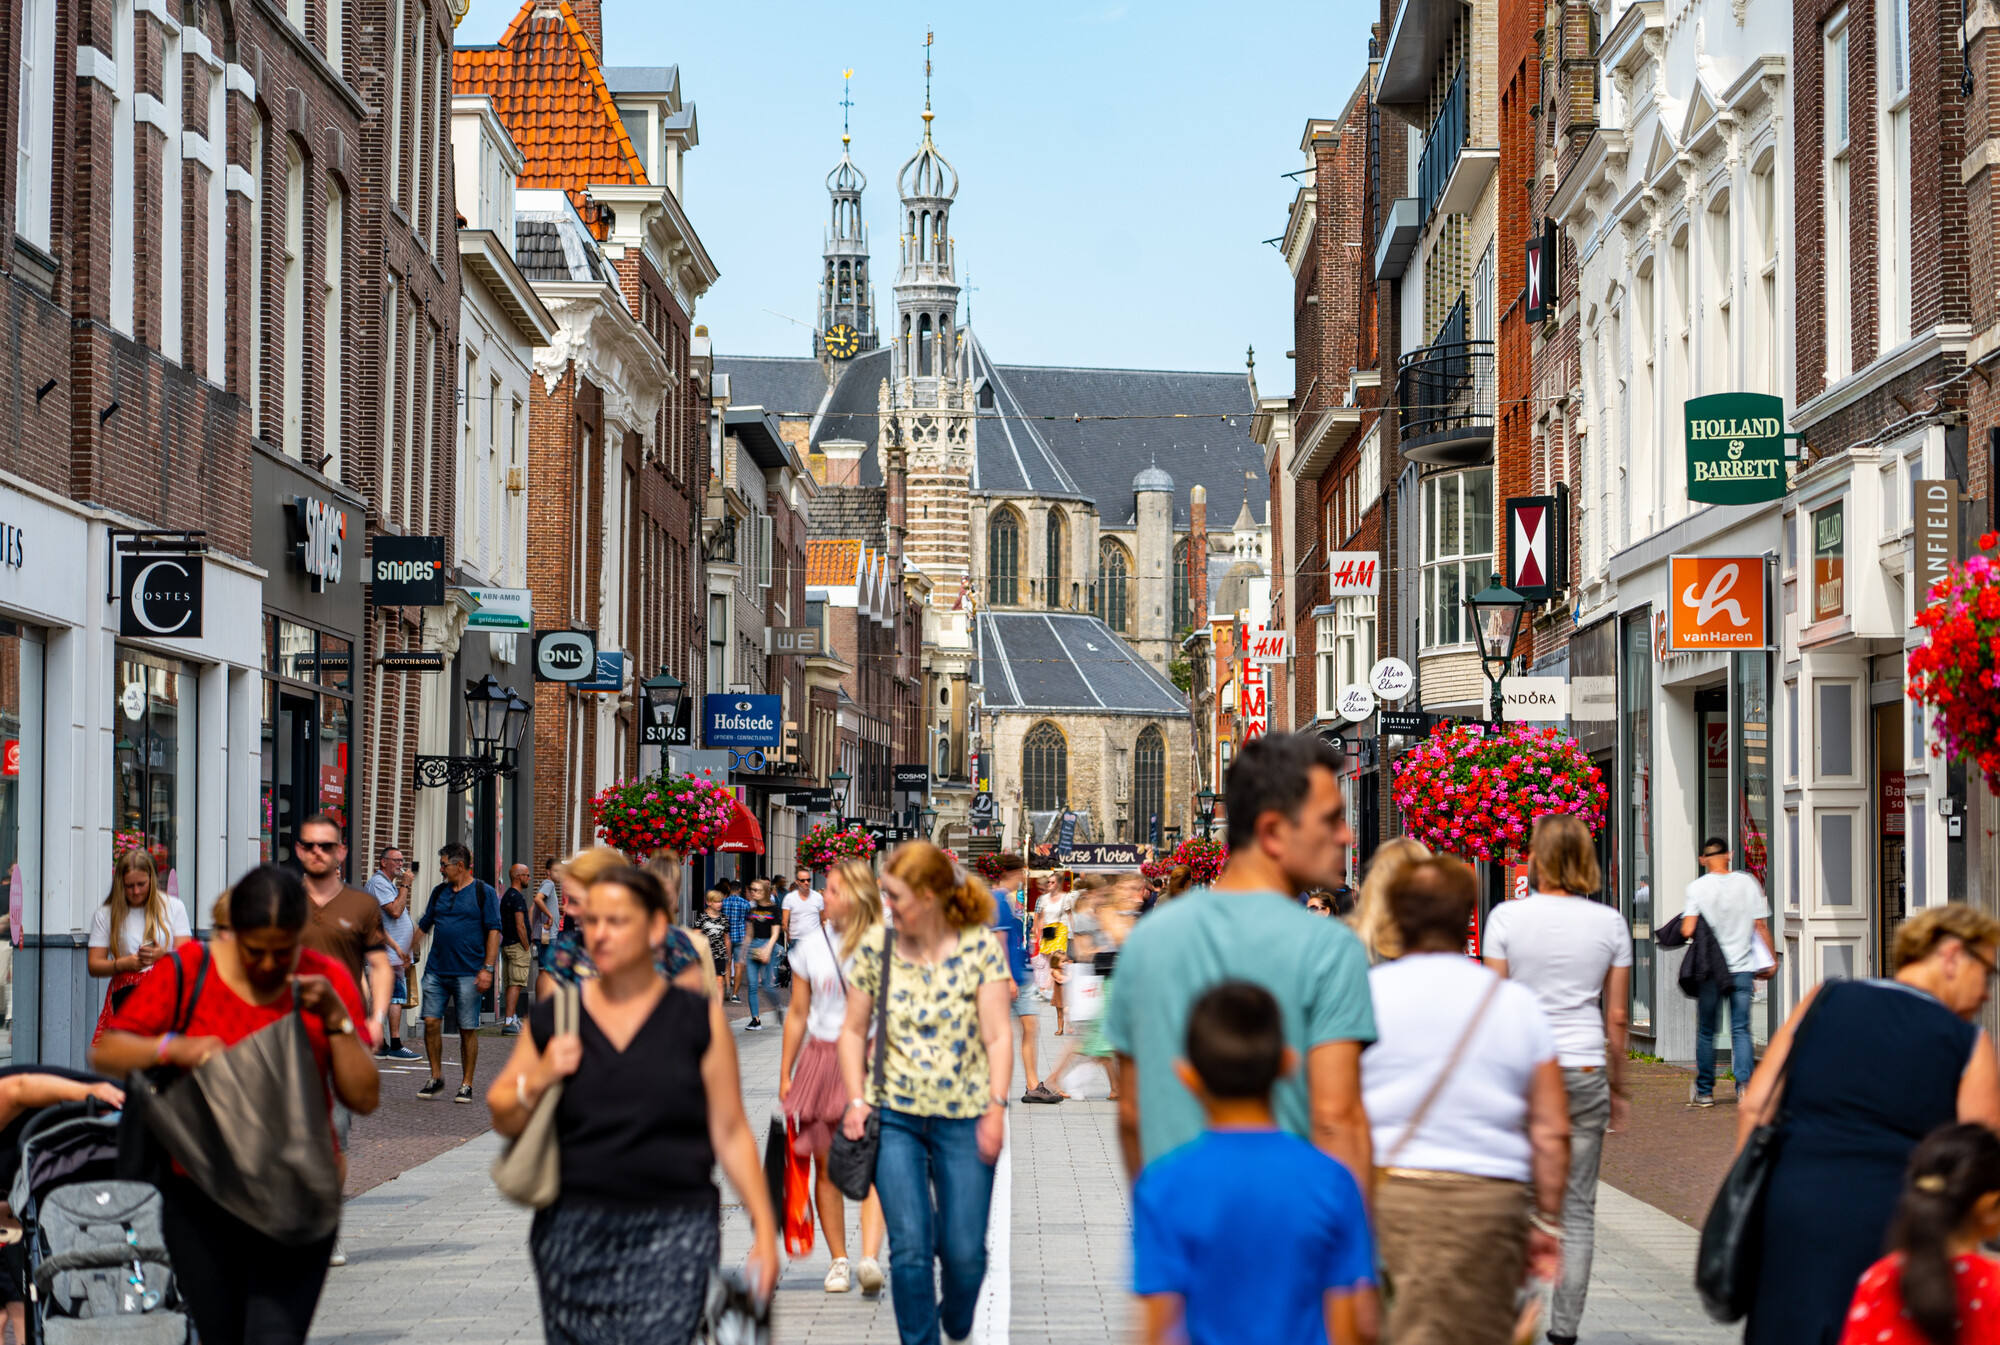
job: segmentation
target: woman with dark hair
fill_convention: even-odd
[[[217,935],[209,949],[191,940],[175,950],[183,974],[149,973],[111,1017],[93,1055],[97,1070],[116,1077],[161,1064],[190,1070],[298,1008],[328,1094],[329,1113],[319,1141],[335,1147],[331,1116],[333,1099],[360,1115],[376,1110],[380,1079],[371,1050],[360,1039],[358,1025],[366,1018],[359,993],[343,964],[300,945],[309,899],[297,874],[268,864],[248,873],[217,900],[212,919]],[[276,1241],[220,1207],[176,1165],[163,1187],[165,1239],[179,1285],[204,1342],[304,1342],[333,1251],[334,1236],[296,1248]]]
[[[1988,998],[2000,939],[2000,921],[1960,903],[1916,912],[1896,930],[1894,979],[1823,982],[1807,994],[1772,1038],[1739,1105],[1738,1148],[1758,1125],[1782,1113],[1784,1135],[1763,1198],[1762,1257],[1745,1335],[1746,1345],[1819,1345],[1838,1336],[1857,1281],[1881,1253],[1914,1151],[1926,1135],[1954,1121],[2000,1127],[2000,1063],[1978,1017]]]
[[[1963,1345],[2000,1340],[2000,1261],[1983,1254],[1980,1247],[2000,1234],[2000,1138],[1982,1124],[1956,1124],[1934,1131],[1913,1152],[1889,1241],[1889,1252],[1863,1275],[1849,1308],[1841,1345]]]
[[[889,1228],[891,1295],[901,1340],[907,1345],[935,1345],[939,1332],[954,1342],[968,1338],[986,1269],[986,1232],[994,1170],[1002,1142],[1013,1066],[1010,1015],[1013,982],[1005,957],[987,929],[994,903],[984,884],[929,841],[911,841],[891,854],[880,881],[893,913],[894,929],[869,932],[853,957],[837,1054],[849,1101],[842,1128],[850,1140],[862,1139],[869,1111],[880,1108],[876,1187]],[[868,1037],[884,978],[888,979],[882,1086],[877,1089]]]
[[[535,1002],[528,1027],[486,1098],[498,1133],[520,1135],[549,1086],[565,1080],[555,1116],[561,1172],[559,1197],[534,1216],[530,1236],[545,1333],[551,1345],[588,1341],[595,1345],[687,1345],[698,1325],[720,1249],[719,1195],[711,1174],[718,1160],[753,1222],[753,1290],[768,1297],[778,1270],[776,1228],[765,1178],[743,1108],[735,1047],[719,998],[665,980],[652,952],[666,937],[670,919],[666,895],[652,874],[625,866],[596,874],[582,905],[582,935],[596,975],[581,981],[578,1033],[556,1035],[554,996]]]

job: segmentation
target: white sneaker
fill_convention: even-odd
[[[885,1276],[877,1259],[870,1256],[862,1256],[855,1267],[855,1276],[864,1294],[872,1294],[879,1293],[885,1282]]]
[[[850,1290],[849,1263],[846,1257],[834,1259],[823,1283],[825,1291],[829,1293],[844,1293]]]
[[[343,1245],[337,1237],[329,1259],[329,1266],[338,1267],[346,1265],[348,1260]]]

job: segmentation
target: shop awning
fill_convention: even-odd
[[[715,849],[718,853],[744,853],[765,854],[765,845],[762,830],[757,818],[739,799],[733,803],[732,817]]]

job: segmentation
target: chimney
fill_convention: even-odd
[[[593,55],[601,67],[604,57],[601,6],[600,0],[569,0],[571,10],[590,45]]]
[[[1202,485],[1192,487],[1190,498],[1190,518],[1189,575],[1191,616],[1198,629],[1205,629],[1208,616],[1207,565],[1206,492]]]
[[[827,440],[822,442],[821,449],[825,459],[825,485],[840,487],[860,486],[860,459],[867,445],[859,441],[845,440]]]

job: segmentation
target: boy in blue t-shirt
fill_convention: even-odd
[[[1285,1044],[1280,1006],[1267,990],[1247,982],[1229,980],[1204,993],[1189,1012],[1185,1057],[1174,1068],[1206,1113],[1207,1128],[1200,1137],[1146,1165],[1135,1188],[1134,1275],[1148,1342],[1258,1342],[1263,1345],[1354,1345],[1362,1339],[1357,1322],[1375,1320],[1373,1245],[1359,1188],[1344,1164],[1276,1126],[1269,1095],[1276,1080],[1297,1065],[1297,1053]]]

